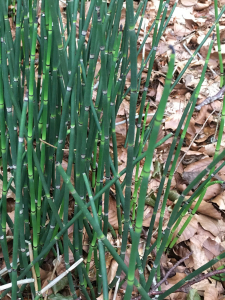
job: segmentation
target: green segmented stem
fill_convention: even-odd
[[[17,170],[18,174],[16,178],[16,195],[15,210],[14,229],[13,250],[13,254],[12,277],[12,298],[14,294],[16,298],[17,286],[17,256],[18,254],[19,236],[21,245],[24,245],[25,243],[23,239],[24,237],[20,235],[19,234],[19,229],[23,230],[23,224],[24,224],[22,215],[20,218],[20,214],[22,206],[21,204],[22,190],[21,179],[19,175],[22,171],[22,157],[24,149],[24,132],[26,119],[26,115],[28,103],[28,98],[27,95],[24,99],[24,103],[21,118],[20,126],[20,130],[18,140],[18,146],[17,163],[17,167],[16,172]],[[21,220],[22,218],[22,222],[20,222]]]
[[[106,238],[100,228],[98,223],[95,220],[90,214],[90,213],[87,209],[82,200],[79,196],[75,190],[68,177],[65,173],[61,165],[58,162],[57,167],[58,169],[65,182],[77,203],[79,207],[82,211],[84,215],[85,215],[97,234],[99,240],[101,240],[108,249],[115,259],[122,267],[122,268],[126,273],[128,268],[127,267],[123,261],[117,253],[114,248]],[[150,299],[148,295],[140,285],[136,279],[135,278],[134,282],[142,296],[146,299]]]
[[[8,251],[6,251],[7,247],[6,234],[6,230],[7,208],[7,204],[6,200],[7,190],[7,142],[6,135],[4,134],[6,131],[5,123],[4,102],[3,86],[2,77],[2,49],[0,46],[0,119],[1,141],[1,151],[2,159],[3,177],[0,179],[3,181],[2,188],[1,208],[0,213],[1,218],[0,235],[0,241],[2,249],[4,252],[4,257],[9,274],[11,275],[10,270],[11,269],[9,261],[9,256]]]
[[[159,249],[158,250],[155,261],[148,280],[145,287],[146,291],[150,287],[156,271],[157,270],[160,258],[165,248],[172,227],[174,223],[182,212],[184,208],[180,210],[181,202],[182,204],[184,198],[191,189],[215,166],[221,159],[225,155],[225,151],[222,151],[213,162],[209,164],[207,168],[202,171],[192,182],[179,197],[177,202],[172,212],[167,226],[165,231],[163,233],[163,238]],[[187,204],[194,198],[196,197],[205,185],[209,182],[212,177],[212,174],[211,176],[207,178],[193,194],[189,199],[187,202]],[[223,167],[225,163],[222,163],[216,170],[215,172],[217,172]],[[179,215],[178,213],[179,210]]]
[[[223,87],[224,83],[224,74],[223,61],[222,57],[221,48],[220,35],[219,22],[217,22],[216,25],[216,33],[217,37],[218,53],[219,58],[220,74],[220,87]],[[216,20],[218,17],[218,1],[216,0],[214,2],[215,18]]]
[[[166,292],[161,295],[160,295],[158,299],[161,300],[165,299],[168,295],[172,293],[178,289],[187,282],[191,279],[197,276],[212,266],[219,261],[225,257],[225,253],[221,253],[223,254],[217,256],[213,259],[209,261],[209,262],[205,264],[201,267],[196,270],[192,273],[187,276],[182,280],[177,283],[171,288],[166,291]]]
[[[193,105],[195,105],[200,89],[201,86],[204,80],[205,74],[209,60],[214,40],[214,36],[210,44],[206,59],[203,69],[201,77],[197,87],[194,93],[193,94],[194,98]],[[178,154],[183,141],[186,134],[189,122],[188,118],[187,120],[184,129],[184,130],[182,133],[178,148],[176,153],[176,157],[178,158]],[[169,181],[168,186],[170,186],[173,174],[174,174],[175,168],[175,164],[173,163],[170,173],[169,177]],[[168,245],[170,241],[172,236],[175,229],[179,225],[179,221],[177,221],[177,225],[175,226],[174,227],[169,238],[167,242],[167,246]],[[201,200],[203,199],[204,195],[204,193],[200,196]],[[193,111],[193,107],[190,112],[190,116],[191,115]],[[198,199],[198,203],[195,206],[200,205],[199,201]],[[166,202],[166,197],[164,197],[164,202]],[[162,220],[162,215],[161,218]],[[169,191],[169,188],[168,189]],[[202,196],[203,194],[203,197]]]
[[[187,188],[179,198],[169,221],[169,227],[161,234],[166,201],[170,186],[172,173],[170,174],[161,212],[157,242],[150,246],[151,237],[162,191],[176,145],[175,160],[176,161],[197,99],[205,68],[199,84],[186,107],[175,134],[169,134],[157,144],[156,139],[168,95],[171,90],[172,67],[174,58],[172,53],[162,99],[157,112],[145,130],[145,125],[149,103],[148,103],[141,133],[140,126],[157,46],[177,4],[177,0],[166,20],[168,4],[161,1],[157,15],[137,52],[137,39],[143,23],[147,1],[141,0],[135,15],[132,1],[128,0],[124,29],[120,24],[123,0],[110,1],[92,0],[86,12],[86,1],[67,1],[66,14],[66,26],[64,26],[59,6],[59,1],[42,1],[39,32],[37,21],[38,0],[18,0],[15,12],[16,28],[15,40],[13,42],[6,2],[0,0],[0,28],[1,38],[0,61],[0,152],[3,174],[0,178],[3,182],[3,191],[0,203],[0,242],[7,268],[13,287],[3,292],[1,298],[12,289],[12,298],[18,297],[22,298],[25,285],[18,289],[17,281],[26,277],[31,278],[31,267],[35,267],[38,285],[30,284],[32,296],[40,298],[34,294],[41,290],[40,274],[39,269],[50,250],[57,255],[53,244],[58,243],[60,254],[64,255],[66,269],[69,268],[69,250],[76,261],[83,256],[83,233],[85,227],[90,245],[86,266],[83,262],[77,267],[75,272],[67,275],[71,294],[76,300],[78,288],[86,299],[95,299],[103,293],[104,298],[108,299],[108,289],[114,287],[123,270],[128,284],[125,299],[130,299],[134,284],[144,299],[150,299],[147,293],[155,273],[159,271],[160,256],[165,249],[174,245],[178,237],[171,242],[171,236],[187,210],[204,189],[218,181],[211,182],[213,168],[224,157],[218,154],[221,133],[220,129],[215,159]],[[142,226],[146,192],[152,157],[156,148],[173,135],[173,140],[158,191],[152,219],[150,224],[144,256],[142,261],[137,250]],[[119,108],[124,98],[131,90],[129,117],[127,167],[119,173],[116,119]],[[109,222],[109,190],[116,190],[115,200],[119,227],[118,232],[122,237],[121,252],[114,248],[106,237],[109,231],[117,239],[117,232]],[[109,251],[119,264],[115,277],[109,286],[107,280],[105,254]],[[142,73],[148,61],[149,69],[139,111],[138,128],[135,135],[135,118],[137,99],[140,90]],[[137,56],[154,28],[152,48],[137,73]],[[146,284],[143,270],[148,254],[157,246],[157,254],[154,265]],[[7,212],[7,192],[9,188],[16,193],[15,221],[13,223]],[[6,227],[7,223],[14,236],[13,259],[13,272],[11,272],[6,237]],[[210,174],[188,200],[184,202],[184,196],[210,169]],[[92,257],[96,268],[96,290],[88,279]],[[133,170],[136,164],[135,202],[131,202],[131,187]],[[129,235],[132,247],[128,268],[124,262]],[[26,256],[27,246],[26,241],[32,243],[34,254],[33,262]],[[69,214],[70,199],[69,192],[74,196],[74,216]],[[126,76],[131,69],[131,85],[125,92]],[[144,169],[138,179],[139,162],[145,158]],[[73,225],[73,241],[68,238],[68,228]],[[179,143],[180,129],[187,114],[188,116]],[[135,231],[132,227],[130,208],[133,208]],[[63,171],[61,163],[67,156],[68,164]],[[201,200],[200,198],[188,219],[193,216]],[[8,166],[13,177],[8,180],[6,175]],[[144,146],[150,138],[150,143],[147,151],[143,153]],[[134,277],[134,272],[137,268],[139,275],[139,283]],[[140,194],[136,211],[136,195],[140,187]],[[74,274],[78,279],[78,287],[75,287],[73,281]],[[221,127],[223,127],[225,111],[222,111]],[[135,32],[135,25],[139,17],[140,23]],[[126,177],[122,183],[119,179],[124,173]],[[69,181],[73,175],[75,179],[74,185]],[[95,71],[100,65],[99,73],[95,77]],[[221,16],[216,13],[216,24]],[[189,219],[177,235],[181,234]],[[91,205],[93,217],[88,209]],[[91,22],[90,35],[87,34]],[[213,171],[218,172],[223,165]],[[125,222],[122,229],[122,217]]]
[[[172,79],[175,57],[175,53],[173,48],[171,47],[172,51],[171,55],[164,89],[161,100],[159,104],[155,119],[151,137],[150,138],[147,154],[142,173],[143,175],[140,188],[140,192],[138,202],[138,206],[135,226],[134,237],[132,244],[131,253],[131,259],[133,256],[133,260],[130,261],[128,272],[128,277],[127,281],[128,287],[126,291],[125,299],[129,299],[127,298],[130,297],[132,291],[134,279],[135,265],[135,259],[138,248],[138,245],[142,228],[143,216],[145,202],[144,200],[146,196],[152,160],[154,152],[154,147],[152,147],[156,142],[160,126],[163,116],[169,94],[170,87]]]
[[[28,129],[27,138],[28,168],[28,173],[29,185],[31,201],[31,219],[33,230],[33,243],[34,257],[38,256],[38,233],[37,228],[36,205],[36,199],[34,183],[33,164],[33,130],[34,108],[33,102],[34,96],[35,74],[35,54],[36,50],[37,28],[37,19],[33,25],[33,33],[32,40],[31,57],[30,70],[29,87],[29,91],[28,100],[29,98],[28,107]],[[38,264],[36,263],[35,268],[38,281],[38,288],[40,289],[41,285],[40,280],[40,273]]]
[[[49,85],[49,79],[50,63],[50,59],[52,44],[52,20],[50,12],[48,15],[48,22],[47,53],[45,63],[45,74],[43,84],[42,82],[43,88],[43,106],[42,123],[43,127],[42,128],[42,138],[43,142],[41,146],[41,159],[40,157],[42,171],[43,173],[46,157],[46,144],[45,144],[47,136],[47,129],[49,125],[48,122],[48,104],[49,98],[48,100],[49,92],[48,93]],[[41,210],[42,188],[42,184],[40,180],[39,182],[38,189],[37,210],[37,225],[38,242],[39,240],[40,231],[41,217]],[[46,6],[45,12],[50,10],[49,9],[48,3],[47,1],[45,2]]]
[[[138,174],[139,174],[139,170],[140,162],[138,162],[136,166],[135,183],[135,188],[134,192],[132,196],[131,207],[132,205],[133,213],[132,218],[133,224],[135,221],[135,213],[137,202],[137,195],[138,189],[140,186],[140,180]],[[143,146],[144,132],[146,131],[144,131],[147,119],[147,115],[150,104],[150,102],[148,102],[146,109],[145,115],[143,123],[143,127],[142,130],[140,143],[139,147],[139,151],[138,156],[140,156],[142,151]]]
[[[151,220],[148,234],[146,242],[146,246],[145,253],[143,259],[143,266],[144,268],[147,258],[147,254],[149,250],[150,246],[150,242],[154,226],[156,214],[158,209],[160,199],[167,174],[170,164],[171,159],[176,145],[179,134],[182,126],[189,111],[189,116],[191,116],[195,106],[195,104],[197,100],[201,85],[204,79],[204,75],[206,71],[207,67],[207,60],[206,62],[203,69],[203,70],[199,83],[195,91],[192,95],[192,96],[183,113],[176,131],[175,134],[170,150],[168,157],[163,173],[158,191],[156,200],[153,213],[153,216]],[[167,193],[164,198],[164,203],[166,202],[168,193],[169,192],[170,184],[171,181],[174,173],[176,162],[178,158],[179,152],[183,142],[189,122],[187,119],[185,126],[184,130],[183,130],[181,139],[178,146],[178,150],[176,152],[176,158],[173,163],[171,170],[169,174],[169,180],[168,184]],[[213,40],[212,40],[208,54],[209,55],[212,48]],[[161,213],[160,223],[162,220],[164,213]],[[191,106],[191,111],[190,109]]]

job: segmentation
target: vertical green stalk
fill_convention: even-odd
[[[1,218],[1,225],[0,223],[1,231],[1,239],[3,239],[5,244],[7,244],[6,237],[6,229],[7,207],[7,201],[6,197],[7,193],[7,153],[6,144],[7,142],[5,133],[6,133],[5,119],[5,115],[4,110],[5,110],[4,99],[3,88],[2,59],[2,44],[0,47],[0,122],[1,140],[1,144],[2,164],[1,165],[3,169],[3,177],[1,180],[3,181],[2,185],[2,189],[1,208],[0,212]],[[6,258],[4,254],[4,258],[8,263],[7,263],[7,267],[9,267],[9,257],[8,253],[6,251]],[[4,248],[2,245],[2,249]]]
[[[36,208],[36,199],[34,183],[33,164],[33,135],[34,109],[33,104],[34,96],[35,74],[35,57],[36,49],[37,27],[37,18],[33,25],[33,34],[32,38],[31,57],[30,67],[29,90],[29,95],[28,100],[29,98],[28,111],[28,131],[27,140],[28,172],[29,185],[31,204],[31,219],[33,231],[33,243],[34,257],[36,257],[38,253],[38,233],[37,229]],[[35,269],[38,280],[38,287],[40,290],[40,273],[38,264],[36,264]]]
[[[19,73],[20,72],[19,57],[21,53],[20,50],[21,32],[20,20],[21,12],[21,0],[18,0],[17,3],[16,23],[16,33],[15,44],[14,46],[16,50],[15,52],[14,67],[14,77],[13,79],[14,83],[13,88],[14,86],[14,95],[17,100],[19,97],[19,87],[18,83],[20,82],[20,78]]]
[[[163,217],[164,213],[165,205],[170,188],[171,181],[175,170],[176,164],[185,135],[190,121],[188,120],[191,118],[198,96],[202,83],[204,79],[204,75],[206,71],[209,57],[210,55],[213,43],[213,39],[212,39],[207,56],[206,60],[200,80],[198,85],[184,111],[178,126],[172,143],[166,164],[164,168],[163,173],[158,191],[156,200],[154,208],[153,215],[150,225],[146,242],[146,247],[143,259],[143,268],[146,262],[148,253],[150,246],[150,242],[154,226],[155,220],[156,215],[161,197],[165,181],[172,157],[180,132],[182,126],[185,120],[187,115],[188,115],[178,146],[175,156],[169,175],[169,180],[167,186],[166,192],[164,196],[163,205],[164,209],[162,209],[161,213],[160,222],[163,223]],[[161,235],[161,233],[158,234]]]
[[[221,49],[220,34],[219,23],[220,22],[216,23],[216,33],[217,37],[218,53],[219,58],[220,72],[220,87],[223,87],[224,83],[224,78],[225,80],[224,74],[223,61],[222,56]],[[216,0],[214,2],[215,18],[216,20],[218,17],[218,1]]]
[[[87,218],[93,228],[93,229],[97,234],[98,239],[101,240],[108,249],[117,262],[121,265],[122,269],[126,274],[128,269],[124,262],[118,254],[114,248],[108,240],[104,235],[100,228],[100,227],[96,220],[91,215],[87,208],[84,204],[82,200],[77,193],[65,172],[62,167],[58,162],[56,166],[61,175],[62,176],[65,183],[68,187],[79,207]],[[150,298],[147,293],[146,293],[142,287],[135,278],[134,281],[135,287],[136,285],[138,289],[143,298],[147,300],[150,300]]]
[[[138,174],[139,176],[139,170],[140,162],[138,162],[138,164],[136,166],[135,183],[135,188],[134,192],[132,196],[131,206],[133,206],[133,213],[132,218],[133,224],[135,221],[135,213],[137,201],[137,195],[138,189],[140,186],[140,180]],[[148,110],[150,105],[150,102],[148,102],[146,109],[145,115],[142,128],[141,138],[140,143],[138,156],[140,156],[140,155],[142,151],[143,145],[143,141],[144,137],[145,127],[147,119]]]
[[[48,35],[47,39],[48,39],[47,47],[46,51],[47,51],[46,59],[45,64],[46,62],[45,71],[45,75],[43,83],[43,88],[42,92],[43,96],[43,104],[42,125],[43,123],[42,132],[42,138],[43,142],[41,146],[41,167],[44,172],[44,168],[46,156],[46,144],[45,144],[47,136],[48,120],[48,109],[49,85],[49,80],[50,64],[50,60],[52,45],[52,22],[51,13],[47,13],[49,18],[47,24],[48,22]],[[40,229],[41,219],[41,208],[42,188],[42,184],[40,180],[39,182],[38,189],[37,210],[37,232],[38,236],[37,237],[39,242]],[[46,7],[45,11],[49,11],[49,8],[47,0],[46,2]]]
[[[16,170],[17,174],[16,179],[16,197],[15,208],[14,229],[13,250],[13,255],[12,276],[12,298],[16,300],[17,286],[17,257],[18,253],[19,235],[19,227],[23,227],[23,223],[19,224],[20,217],[21,201],[22,192],[21,179],[20,175],[22,172],[22,158],[24,147],[24,133],[26,118],[28,100],[27,95],[24,99],[24,103],[22,112],[18,142],[17,164],[17,168]]]
[[[135,124],[134,120],[135,120],[136,105],[137,101],[137,60],[136,39],[133,6],[133,1],[129,0],[125,2],[127,6],[126,17],[126,23],[125,28],[129,31],[128,35],[130,42],[131,69],[131,86],[130,109],[129,120],[128,138],[127,161],[127,166],[125,195],[124,216],[124,226],[122,239],[121,254],[121,258],[124,259],[125,255],[126,248],[129,229],[130,215],[129,213],[130,211],[131,186],[132,180],[133,165],[131,163],[133,160],[134,154],[133,156],[134,151],[133,144],[134,144]],[[130,298],[133,286],[133,282],[131,288],[131,289],[126,296]],[[118,277],[120,275],[117,271]]]
[[[106,268],[105,253],[103,245],[101,240],[98,241],[99,251],[99,256],[101,272],[103,284],[103,294],[104,300],[108,300],[108,288],[107,275]]]
[[[152,132],[150,139],[145,162],[142,173],[143,173],[143,178],[141,184],[139,197],[138,202],[137,214],[136,218],[135,231],[134,231],[129,265],[128,271],[127,288],[124,300],[128,300],[131,295],[133,287],[134,280],[135,266],[136,261],[135,259],[137,255],[139,241],[142,228],[143,216],[146,195],[151,167],[154,151],[154,147],[152,147],[156,142],[160,126],[163,116],[169,94],[173,71],[174,67],[175,55],[174,49],[171,45],[170,47],[172,51],[168,68],[168,71],[163,92],[162,97],[157,110]]]

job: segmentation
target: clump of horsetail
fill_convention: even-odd
[[[2,194],[0,204],[0,242],[10,283],[0,276],[3,291],[0,298],[10,292],[12,299],[23,298],[24,288],[29,285],[32,296],[38,300],[56,281],[42,290],[40,268],[51,249],[56,258],[60,253],[64,255],[66,272],[62,276],[67,276],[71,295],[76,299],[81,292],[86,299],[95,299],[102,294],[108,300],[109,289],[118,289],[121,272],[125,272],[127,284],[125,299],[131,299],[132,290],[135,285],[143,299],[150,299],[148,292],[152,285],[156,271],[160,282],[160,258],[165,251],[173,246],[176,240],[170,241],[174,230],[192,203],[211,183],[212,172],[218,172],[224,164],[215,170],[216,164],[224,157],[225,152],[218,154],[222,131],[220,128],[217,150],[213,162],[197,176],[178,199],[165,232],[161,232],[166,202],[174,170],[206,70],[212,43],[211,43],[201,79],[184,111],[175,134],[169,134],[160,141],[156,142],[169,94],[180,79],[194,57],[216,26],[219,50],[218,22],[225,9],[220,13],[215,9],[216,21],[178,77],[173,81],[175,54],[174,48],[170,46],[169,64],[163,94],[156,113],[149,125],[145,126],[149,107],[148,103],[143,124],[142,120],[150,80],[158,44],[176,6],[176,1],[167,19],[169,0],[165,4],[161,0],[157,15],[137,52],[137,38],[141,30],[148,0],[141,0],[135,13],[132,0],[126,0],[127,13],[124,28],[120,23],[123,0],[104,1],[91,0],[87,9],[87,2],[75,0],[67,2],[65,25],[63,21],[58,1],[48,0],[36,1],[18,0],[12,16],[16,23],[15,38],[9,21],[7,2],[1,1],[0,22],[1,45],[0,50],[0,128],[1,174]],[[154,205],[154,212],[150,225],[143,258],[137,253],[142,228],[144,207],[154,150],[172,135],[173,140]],[[129,123],[127,137],[127,166],[119,174],[116,129],[116,118],[120,105],[128,93],[130,94]],[[116,239],[116,234],[108,218],[110,187],[115,183],[118,226],[118,234],[122,239],[120,251],[111,245],[106,236],[109,230]],[[163,201],[156,244],[150,244],[157,212],[166,176],[174,153],[174,159]],[[225,254],[221,254],[160,296],[161,299],[223,258]],[[105,255],[108,251],[119,264],[115,277],[109,285],[107,274]],[[136,110],[142,72],[148,63],[148,70],[144,91],[141,98],[136,135],[135,130]],[[153,38],[151,50],[137,71],[137,55],[143,50],[145,42],[152,32]],[[10,188],[15,194],[15,216],[13,222],[7,212],[7,193]],[[148,256],[155,248],[157,256],[147,282],[143,274]],[[89,252],[86,263],[83,259],[82,242],[84,227],[89,239]],[[180,209],[184,197],[208,172],[209,176]],[[6,230],[7,223],[12,232],[13,238],[12,264],[8,252]],[[89,277],[90,263],[93,256],[96,269],[96,289]],[[129,234],[132,242],[129,266],[124,263]],[[70,192],[74,199],[74,216],[69,220],[68,209]],[[132,175],[136,167],[135,190],[133,197],[131,193]],[[131,84],[125,92],[126,76],[131,70]],[[69,248],[74,256],[75,265],[69,266]],[[73,241],[68,238],[68,227],[74,226]],[[62,161],[66,153],[68,158],[67,169],[63,170]],[[179,133],[185,119],[185,127],[176,149]],[[145,158],[144,166],[139,178],[140,161]],[[73,280],[74,273],[78,277],[79,286],[75,287]],[[133,275],[137,267],[140,275],[139,282]],[[100,60],[100,71],[96,74],[96,65]],[[110,156],[110,140],[113,148],[113,157]],[[126,178],[121,183],[120,178],[124,173]],[[140,23],[136,31],[135,26],[138,19]],[[40,20],[36,14],[41,9]],[[142,151],[148,141],[147,151]]]

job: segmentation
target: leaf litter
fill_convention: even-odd
[[[162,257],[161,262],[162,268],[168,271],[180,259],[192,251],[190,257],[180,266],[175,269],[175,274],[162,285],[162,289],[166,290],[185,277],[189,273],[198,268],[225,250],[225,221],[224,217],[225,207],[225,192],[218,183],[208,188],[204,198],[197,211],[184,231],[178,239],[169,256]],[[211,1],[183,0],[178,4],[157,49],[155,65],[148,89],[147,98],[150,103],[148,114],[155,114],[158,103],[161,98],[167,70],[168,54],[168,44],[174,45],[176,52],[176,66],[175,73],[178,74],[182,71],[190,56],[202,40],[213,22],[213,5]],[[216,101],[201,108],[200,112],[195,112],[191,120],[185,139],[185,144],[182,149],[180,160],[180,165],[175,174],[172,183],[172,188],[181,193],[192,180],[210,163],[215,152],[215,142],[210,142],[211,137],[217,137],[218,132],[217,127],[221,105],[221,101]],[[183,110],[191,96],[191,92],[198,84],[209,45],[207,41],[199,52],[201,57],[196,57],[170,95],[165,114],[163,124],[160,129],[158,140],[170,132],[174,132],[180,120]],[[116,132],[118,152],[119,172],[126,167],[127,150],[124,146],[126,138],[129,115],[129,93],[120,106],[116,122],[126,121],[116,127]],[[218,49],[215,45],[210,57],[208,70],[198,98],[198,104],[208,97],[216,94],[219,90],[219,73]],[[208,278],[192,285],[192,289],[196,290],[198,294],[208,300],[224,299],[224,283]],[[41,273],[42,288],[65,270],[64,257],[60,255],[60,262],[57,266],[51,252],[45,259]],[[142,256],[147,231],[153,214],[153,206],[146,205],[144,215],[143,229],[139,252]],[[157,12],[159,0],[148,1],[144,19],[147,24],[146,31],[150,28]],[[110,195],[109,210],[109,221],[118,236],[118,224],[115,199]],[[169,140],[155,151],[154,162],[161,161],[162,167],[167,157],[171,139]],[[106,252],[106,263],[109,284],[115,276],[118,265],[110,254]],[[53,294],[51,299],[61,299],[62,294],[69,298],[66,281],[63,286],[48,290],[48,295]],[[9,190],[7,197],[8,204],[7,211],[13,223],[14,215],[14,206],[15,194]],[[150,180],[148,193],[156,193],[161,178],[156,176]],[[169,295],[166,299],[191,299],[187,293],[180,292]],[[170,212],[174,203],[168,199],[163,226],[166,227]],[[96,271],[93,257],[89,274],[91,282],[96,280]],[[156,241],[158,223],[160,215],[160,207],[156,216],[152,242]],[[11,231],[7,226],[6,230],[9,254],[12,255]],[[138,103],[140,103],[147,72],[145,67],[142,77]],[[89,247],[86,230],[83,234],[83,251],[88,254]],[[225,42],[225,18],[220,19],[221,40]],[[115,247],[120,248],[121,244],[120,238],[114,239],[109,232],[107,237]],[[145,47],[146,57],[151,49],[152,35],[147,38]],[[122,299],[126,285],[122,285],[115,299]],[[126,5],[124,1],[121,17],[121,25],[125,22]],[[63,13],[66,5],[60,2],[60,8],[64,25],[66,25],[66,20]],[[174,233],[174,238],[187,218],[187,214],[182,220]],[[144,31],[142,27],[138,40],[138,46],[142,43],[144,36]],[[124,261],[128,265],[130,252],[130,248],[128,247]],[[5,267],[2,251],[0,247],[1,270]],[[218,174],[225,181],[225,167]],[[130,74],[128,73],[126,80],[126,87],[130,87]],[[152,264],[154,254],[150,254],[148,258],[148,265]],[[224,134],[220,152],[225,148],[225,134]],[[73,240],[73,225],[69,230],[69,237]],[[221,44],[223,58],[225,58],[225,45]],[[67,170],[67,158],[65,157],[63,164],[64,169]],[[70,201],[71,209],[71,216],[73,213],[73,201],[71,197]],[[85,2],[85,12],[87,12],[89,2]],[[72,252],[70,258],[70,264],[74,262]],[[133,290],[133,297],[137,296],[137,289]],[[145,276],[148,277],[148,270],[145,268]],[[139,104],[135,113],[139,114]],[[110,291],[110,300],[113,296],[112,290]],[[137,9],[138,3],[134,1],[134,5]],[[140,20],[139,18],[136,25],[137,30]],[[174,1],[170,1],[170,9],[172,6]],[[143,161],[139,166],[142,171]],[[183,154],[187,159],[181,160]],[[132,177],[134,183],[135,170]],[[0,194],[2,194],[2,188],[0,184]],[[138,271],[134,275],[139,278]],[[141,55],[138,66],[140,69]],[[125,175],[119,179],[124,180]],[[103,299],[102,294],[98,299]],[[193,140],[197,133],[197,139]],[[194,202],[190,208],[194,208]],[[97,66],[96,75],[99,71]],[[115,192],[114,187],[110,189]],[[193,193],[191,191],[187,198]],[[123,273],[121,280],[125,277]],[[90,31],[89,27],[87,39]],[[200,131],[202,125],[204,129]],[[218,262],[215,267],[219,266]]]

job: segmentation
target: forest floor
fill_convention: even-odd
[[[209,187],[200,206],[187,227],[177,241],[169,256],[163,255],[161,263],[162,272],[166,273],[172,268],[178,260],[187,257],[182,265],[175,267],[170,277],[162,284],[162,289],[168,289],[183,278],[189,273],[198,268],[225,250],[225,192],[221,184],[215,184]],[[188,60],[194,52],[214,22],[214,6],[212,1],[180,0],[170,21],[159,43],[146,99],[150,101],[149,114],[146,125],[148,125],[157,108],[163,92],[170,50],[167,45],[173,45],[176,52],[176,58],[174,74],[175,78],[181,72]],[[218,99],[212,103],[204,106],[193,114],[172,182],[171,189],[180,194],[187,186],[213,159],[220,120],[222,101]],[[169,133],[174,132],[177,127],[183,111],[199,81],[211,39],[209,38],[194,59],[170,95],[165,112],[158,138],[160,140]],[[124,146],[127,132],[127,121],[129,117],[130,96],[128,94],[121,104],[116,120],[116,128],[119,168],[119,172],[127,166],[127,150]],[[210,58],[206,74],[198,100],[198,104],[209,96],[214,96],[220,88],[218,49],[215,42]],[[149,183],[148,190],[149,195],[155,194],[159,186],[163,168],[172,142],[172,137],[161,146],[156,149],[153,166],[153,175]],[[206,300],[225,299],[224,292],[225,284],[208,277],[191,286]],[[138,46],[142,42],[143,38],[155,19],[159,2],[158,0],[148,1],[143,24],[138,40]],[[142,255],[147,232],[154,208],[146,202],[144,214],[143,230],[138,254]],[[113,195],[115,191],[112,186],[109,207],[109,222],[116,231],[118,227],[116,204]],[[109,283],[114,277],[118,265],[110,254],[106,254],[106,263]],[[42,287],[46,286],[52,275],[52,266],[48,266],[48,256],[45,262],[45,267],[41,275]],[[219,20],[222,56],[225,60],[225,15]],[[7,202],[9,215],[13,220],[15,195],[9,192]],[[136,114],[138,114],[140,107],[139,105],[147,75],[148,65],[142,74],[140,90]],[[172,201],[168,200],[164,220],[165,229],[173,205]],[[167,298],[172,300],[187,299],[187,293],[179,292],[171,295]],[[151,50],[152,34],[150,34],[145,45],[145,59]],[[91,281],[95,281],[95,271],[92,261],[89,275]],[[121,17],[121,25],[125,24],[126,5],[125,1]],[[88,238],[84,234],[83,251],[88,253]],[[155,231],[152,241],[157,238],[157,226],[160,212],[160,208],[156,217]],[[69,211],[69,218],[73,215],[74,202],[71,197]],[[59,275],[65,268],[63,264],[59,264],[55,271]],[[68,295],[68,286],[65,281],[61,295]],[[123,298],[125,286],[122,286],[118,294],[117,299]],[[218,174],[225,182],[225,167]],[[175,233],[175,235],[184,223],[188,216],[187,214],[181,222]],[[126,87],[130,87],[130,72],[126,80]],[[142,51],[138,58],[138,69],[141,65],[142,56]],[[66,5],[60,2],[62,17]],[[221,151],[225,149],[225,132],[221,147]],[[67,159],[65,155],[63,163],[65,170],[67,167]],[[125,259],[126,264],[129,260],[129,247]],[[133,298],[137,297],[137,290],[134,289]],[[73,236],[72,226],[69,230],[69,235]],[[148,262],[151,266],[153,260],[150,256]],[[175,1],[170,1],[170,11]],[[7,246],[12,250],[12,240]],[[52,299],[59,300],[60,296],[53,296]],[[114,244],[121,244],[119,238]],[[136,28],[138,28],[140,19],[137,21]],[[48,293],[56,293],[57,289]],[[135,10],[138,4],[134,2]],[[96,67],[96,74],[100,71]],[[0,251],[0,258],[4,257]],[[65,25],[66,19],[62,18]],[[16,27],[12,23],[12,28]],[[125,174],[120,180],[124,179]],[[104,298],[100,296],[99,300]]]

